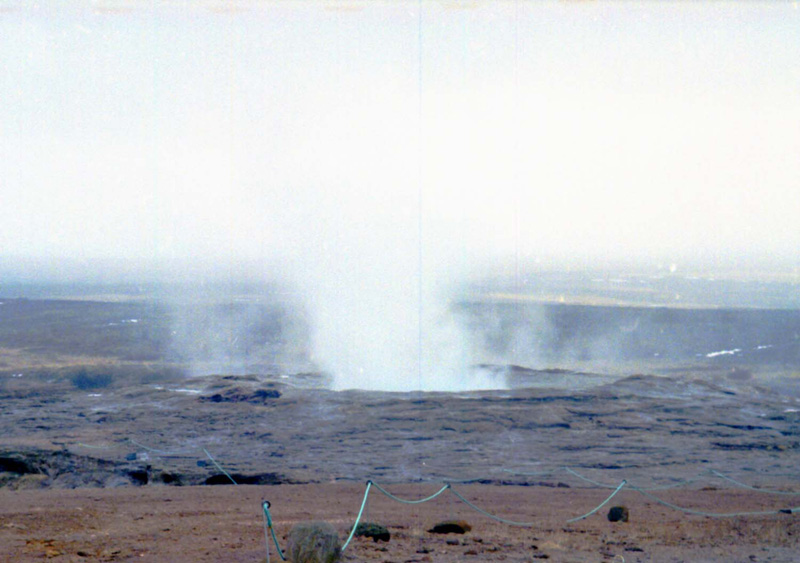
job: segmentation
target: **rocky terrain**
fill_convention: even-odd
[[[800,392],[791,364],[797,346],[781,348],[778,362],[758,363],[755,332],[748,344],[708,353],[692,363],[650,364],[652,371],[616,373],[569,368],[534,369],[516,364],[486,363],[473,367],[498,380],[498,389],[457,393],[394,393],[360,390],[331,390],[329,379],[318,373],[278,370],[246,375],[188,375],[164,353],[128,361],[101,352],[111,346],[118,352],[132,349],[94,334],[94,349],[68,355],[56,347],[25,345],[23,336],[47,337],[41,315],[62,323],[65,316],[39,304],[36,322],[23,323],[19,314],[0,328],[4,341],[0,397],[0,560],[35,561],[44,558],[67,561],[166,560],[175,561],[264,560],[264,541],[259,501],[269,498],[283,539],[293,523],[307,518],[330,520],[344,538],[354,518],[368,478],[411,497],[424,497],[446,482],[480,507],[510,519],[536,523],[532,528],[510,528],[478,513],[449,491],[435,502],[411,509],[373,493],[367,515],[387,526],[394,537],[387,545],[358,540],[344,557],[353,561],[527,561],[538,558],[560,561],[791,561],[797,546],[797,510],[800,500],[797,469],[800,464]],[[582,521],[567,523],[601,503],[623,479],[628,483],[617,498],[631,509],[631,522],[610,524],[604,510]],[[435,520],[456,517],[470,519],[474,530],[456,538],[428,534]],[[657,498],[691,510],[729,513],[763,511],[769,514],[718,519],[683,513],[633,489],[657,489]],[[621,359],[620,366],[641,365],[641,356]],[[112,317],[132,318],[131,311],[114,311]],[[109,313],[100,306],[93,315]]]
[[[699,379],[690,380],[638,375],[575,392],[524,387],[509,390],[462,393],[387,393],[363,391],[333,391],[313,386],[315,376],[296,377],[214,376],[91,391],[27,384],[6,388],[2,398],[5,407],[0,421],[2,482],[9,488],[141,485],[152,483],[191,484],[229,482],[219,467],[248,483],[317,483],[374,479],[391,482],[479,480],[486,483],[518,483],[564,480],[564,475],[525,477],[526,473],[542,474],[569,466],[615,482],[627,477],[642,483],[670,483],[714,468],[750,481],[781,481],[795,472],[800,458],[800,400],[770,388],[736,382],[724,386]],[[523,374],[512,372],[517,382]],[[523,376],[536,379],[534,371]]]

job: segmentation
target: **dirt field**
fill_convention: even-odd
[[[356,538],[345,550],[343,560],[392,562],[521,561],[547,560],[562,562],[623,561],[628,562],[663,561],[786,562],[797,561],[800,527],[797,513],[717,519],[687,515],[652,502],[635,491],[623,491],[611,502],[629,507],[630,522],[608,522],[606,507],[590,517],[570,524],[566,521],[589,511],[608,496],[608,491],[533,487],[454,485],[455,489],[474,504],[503,517],[533,523],[529,528],[500,524],[473,510],[449,491],[428,503],[404,506],[372,488],[363,520],[384,524],[393,536],[388,543]],[[48,561],[165,561],[184,562],[265,561],[266,555],[262,500],[269,500],[277,534],[283,546],[291,526],[300,521],[324,519],[335,526],[344,542],[357,515],[366,486],[359,484],[192,487],[153,486],[140,488],[18,491],[0,490],[0,560],[21,562]],[[785,506],[784,499],[757,493],[715,489],[660,493],[660,498],[699,510],[730,512],[741,510],[771,510]],[[473,529],[464,535],[435,535],[426,530],[443,519],[464,519]],[[392,493],[407,498],[423,498],[439,489],[437,484],[388,486]],[[271,561],[278,561],[276,550],[271,546]]]

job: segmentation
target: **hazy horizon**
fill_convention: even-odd
[[[376,362],[423,365],[421,334],[432,335],[435,352],[460,349],[444,308],[454,286],[483,278],[516,279],[523,273],[562,268],[575,271],[629,267],[668,271],[728,271],[740,276],[780,270],[796,284],[800,275],[800,158],[800,9],[797,3],[730,3],[480,2],[464,5],[447,2],[215,2],[3,3],[0,12],[0,48],[5,55],[0,80],[0,183],[0,275],[9,280],[90,281],[211,279],[279,282],[303,295],[329,365],[359,367],[354,355],[368,335],[386,348]]]
[[[367,241],[405,256],[427,255],[469,268],[476,261],[579,261],[591,266],[621,260],[707,260],[736,264],[739,256],[797,263],[800,162],[800,68],[800,10],[795,3],[477,3],[461,10],[445,2],[353,3],[357,10],[340,11],[338,3],[235,3],[239,10],[221,14],[222,3],[129,3],[119,12],[101,4],[42,2],[35,8],[8,1],[0,17],[5,70],[0,80],[4,199],[0,214],[0,254],[5,258],[108,260],[155,267],[188,260],[210,264],[313,259],[350,245],[345,257],[380,254]]]

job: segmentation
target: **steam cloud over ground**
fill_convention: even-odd
[[[798,281],[800,145],[798,10],[792,3],[611,4],[590,2],[482,3],[454,6],[431,2],[364,3],[349,11],[327,2],[236,2],[236,9],[214,3],[133,3],[122,10],[47,1],[31,4],[11,2],[0,11],[0,51],[8,54],[0,84],[0,149],[4,200],[0,210],[0,273],[6,281],[181,282],[209,289],[214,283],[276,283],[285,288],[310,344],[309,366],[332,373],[338,388],[373,386],[388,389],[456,389],[494,385],[492,377],[470,367],[488,361],[482,341],[457,305],[464,297],[499,287],[524,300],[538,274],[560,270],[676,274],[749,278],[769,268]],[[203,329],[211,334],[199,357],[228,356],[237,369],[248,369],[244,356],[268,363],[238,331],[262,323],[246,310],[215,310],[210,317],[193,317],[190,309],[177,307],[174,349],[193,350]],[[538,363],[527,333],[516,333],[508,350],[527,366]],[[549,342],[550,324],[540,323],[538,339]]]

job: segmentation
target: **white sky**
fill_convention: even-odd
[[[23,258],[113,259],[162,267],[189,259],[204,264],[242,260],[269,265],[277,259],[328,262],[324,268],[348,269],[365,260],[384,270],[415,268],[420,257],[447,270],[517,256],[526,263],[556,256],[594,264],[625,257],[675,259],[700,256],[718,261],[757,256],[795,261],[800,240],[800,5],[789,2],[694,3],[618,2],[474,2],[470,3],[418,2],[243,2],[234,10],[222,10],[223,2],[38,2],[0,2],[0,258],[7,269]]]

